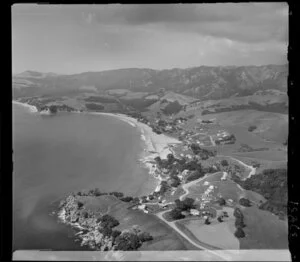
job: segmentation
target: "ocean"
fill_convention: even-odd
[[[42,115],[30,112],[29,108],[18,104],[13,104],[13,159],[14,163],[13,180],[13,250],[28,249],[73,250],[87,250],[87,247],[81,247],[78,242],[74,241],[74,231],[69,226],[59,223],[56,216],[50,214],[57,209],[57,201],[72,192],[84,189],[98,188],[103,191],[120,191],[132,196],[145,195],[153,191],[157,183],[155,179],[149,175],[148,171],[139,161],[144,149],[144,143],[141,139],[141,134],[139,130],[125,122],[111,116],[82,113],[60,113],[54,116]]]

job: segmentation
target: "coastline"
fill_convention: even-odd
[[[34,113],[38,112],[37,108],[35,106],[25,103],[20,102],[18,101],[12,100],[12,103],[15,104],[23,106],[29,109],[30,111],[30,112]]]
[[[72,112],[75,113],[86,113],[96,115],[104,115],[111,116],[117,118],[122,121],[127,123],[133,127],[138,129],[141,134],[140,139],[145,143],[145,148],[139,160],[142,165],[148,169],[149,175],[153,176],[157,181],[156,187],[154,191],[158,191],[162,180],[160,173],[156,166],[155,160],[154,159],[159,156],[162,159],[166,159],[168,154],[173,153],[168,145],[182,143],[179,140],[168,136],[164,134],[157,134],[153,132],[151,127],[146,124],[140,122],[136,119],[128,116],[124,114],[117,113],[95,112]],[[21,105],[29,109],[33,113],[37,113],[38,111],[36,107],[31,105],[13,100],[12,102],[16,104]]]
[[[159,171],[156,166],[155,160],[154,159],[159,156],[162,159],[166,159],[168,154],[173,153],[169,146],[173,144],[183,143],[177,139],[168,136],[164,134],[157,134],[153,132],[151,127],[146,124],[137,121],[136,119],[123,114],[113,113],[106,113],[96,112],[96,114],[106,115],[115,117],[125,122],[138,129],[141,133],[141,138],[143,142],[144,140],[145,146],[144,153],[141,157],[140,162],[149,170],[149,174],[153,176],[157,181],[156,187],[154,191],[158,191],[160,188],[160,184],[163,179],[162,178]]]

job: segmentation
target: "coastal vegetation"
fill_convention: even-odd
[[[261,173],[246,179],[247,180],[243,181],[237,176],[233,174],[232,179],[242,187],[247,190],[251,190],[260,194],[268,200],[260,205],[260,209],[267,210],[277,215],[282,214],[287,214],[287,169],[266,169]]]

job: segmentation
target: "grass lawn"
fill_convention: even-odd
[[[220,223],[215,219],[211,220],[211,225],[205,225],[203,220],[189,220],[179,221],[175,224],[186,234],[193,239],[197,239],[197,242],[206,244],[209,247],[213,247],[219,249],[239,249],[239,240],[234,236],[235,228],[234,224],[235,220],[233,213],[233,208],[224,207],[223,210],[228,212],[229,218]]]
[[[243,157],[247,157],[260,160],[258,159],[273,161],[286,161],[287,159],[287,152],[283,151],[275,150],[271,150],[269,151],[260,151],[252,152],[236,153],[232,153],[233,158],[234,157],[239,157],[237,156]]]
[[[278,219],[278,217],[267,211],[261,210],[255,207],[249,207],[247,208],[243,208],[244,219],[246,226],[244,230],[246,234],[246,237],[240,239],[240,245],[241,249],[288,249],[288,228],[287,221],[283,221]]]
[[[154,215],[150,214],[146,214],[139,210],[133,210],[129,208],[132,204],[123,202],[117,199],[113,196],[102,196],[98,197],[82,197],[81,201],[85,203],[85,208],[90,210],[97,211],[100,209],[105,212],[108,211],[108,214],[116,218],[121,224],[115,228],[121,230],[129,228],[134,225],[138,225],[142,230],[150,233],[154,238],[152,241],[144,243],[141,250],[196,250],[197,248],[192,245],[175,231],[162,221]]]

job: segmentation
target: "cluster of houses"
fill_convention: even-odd
[[[234,135],[229,133],[226,131],[220,131],[216,134],[215,139],[215,143],[218,144],[234,144],[236,140],[235,136]]]

